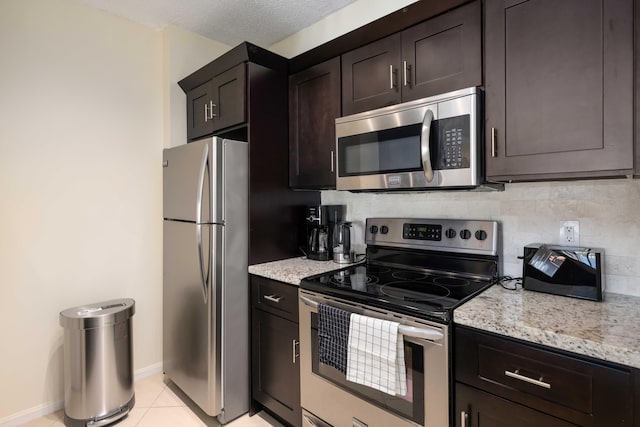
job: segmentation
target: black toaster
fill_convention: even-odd
[[[523,269],[523,288],[529,290],[596,301],[603,301],[603,272],[604,250],[599,248],[592,248],[550,245],[541,243],[535,243],[524,246]]]

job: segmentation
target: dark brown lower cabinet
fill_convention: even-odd
[[[300,401],[299,341],[297,317],[297,308],[290,310],[297,301],[297,289],[293,286],[252,275],[251,279],[252,285],[252,358],[252,399],[276,417],[294,427],[300,427],[302,423]],[[282,304],[283,310],[276,306]]]
[[[637,411],[638,389],[637,370],[603,361],[465,327],[456,326],[455,333],[455,425],[463,427],[531,426],[540,427],[560,427],[569,426],[592,427],[611,427],[638,426],[640,422]]]
[[[515,403],[457,382],[456,386],[455,427],[577,427],[575,425]]]

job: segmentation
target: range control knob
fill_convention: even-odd
[[[383,225],[382,227],[381,225],[380,232],[383,234],[387,234],[389,230],[387,226]]]
[[[468,229],[464,229],[460,231],[460,237],[465,240],[466,240],[470,239],[471,235],[471,233]]]
[[[375,225],[370,226],[370,229],[369,229],[372,234],[376,234],[378,231],[378,227]]]
[[[478,240],[482,241],[486,239],[487,238],[487,234],[486,231],[482,230],[477,230],[475,233],[475,238]]]
[[[445,231],[445,236],[448,238],[452,238],[456,237],[457,233],[456,232],[453,228],[450,228]]]

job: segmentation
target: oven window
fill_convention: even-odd
[[[345,375],[333,367],[320,363],[318,359],[318,314],[311,312],[311,319],[312,326],[311,335],[312,370],[315,374],[323,377],[336,385],[361,398],[366,400],[375,405],[388,411],[410,420],[420,425],[424,425],[424,361],[423,348],[419,345],[405,341],[405,359],[407,383],[407,396],[392,396],[383,392],[362,385],[347,381]]]
[[[422,123],[412,125],[338,138],[339,162],[340,176],[348,176],[417,171],[422,170],[421,159],[421,140],[420,135]]]

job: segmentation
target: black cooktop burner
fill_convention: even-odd
[[[447,272],[438,273],[372,264],[361,264],[341,270],[310,277],[302,280],[300,287],[348,299],[352,299],[392,311],[397,311],[446,322],[450,320],[452,309],[490,285],[490,281],[473,279],[453,275]]]

